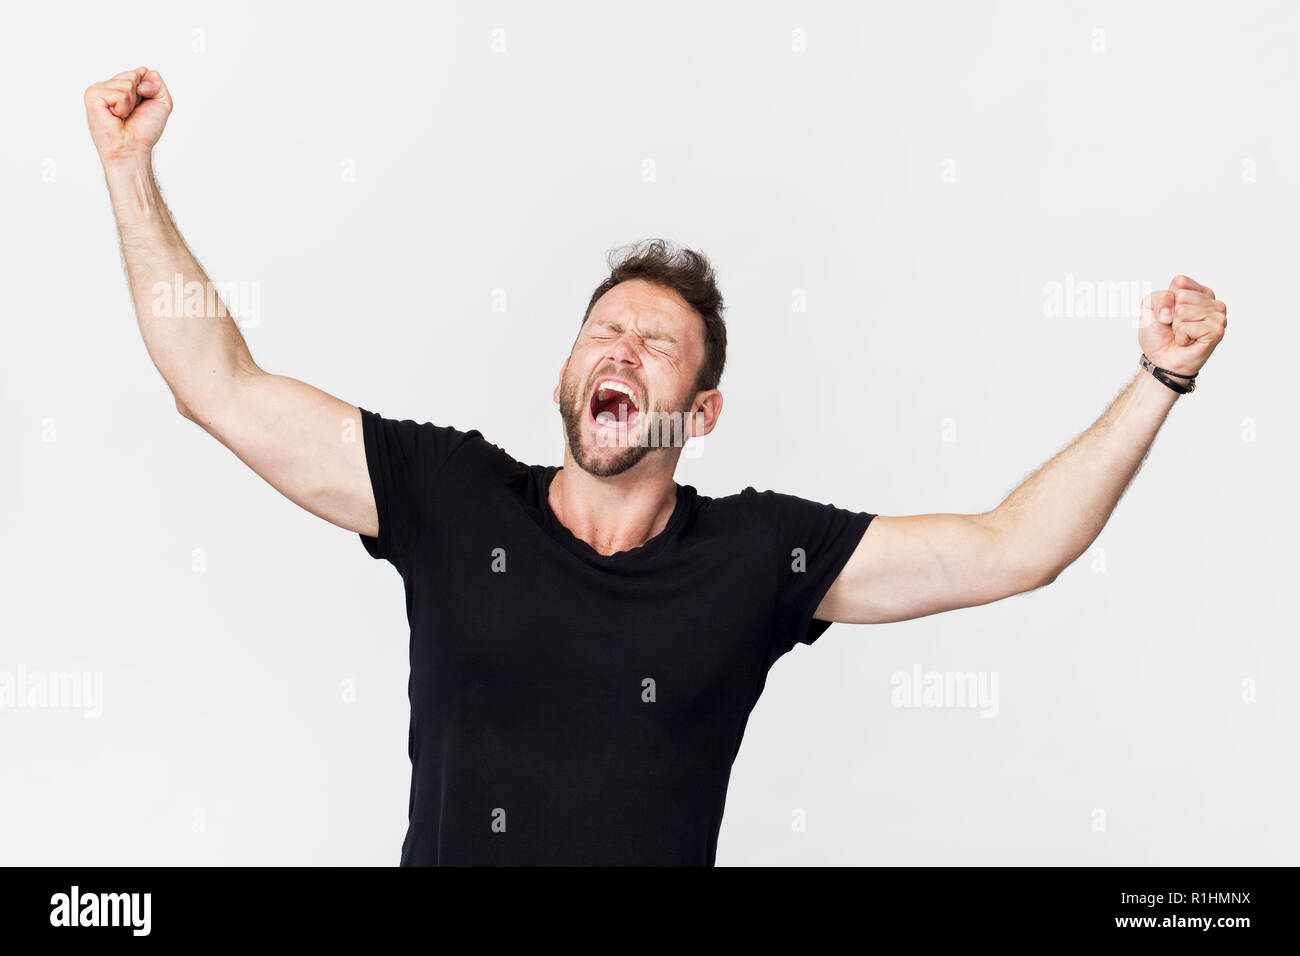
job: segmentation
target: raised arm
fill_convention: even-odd
[[[244,338],[226,306],[184,242],[161,197],[152,171],[152,149],[161,135],[172,106],[170,95],[158,72],[140,68],[88,87],[84,96],[91,135],[102,162],[117,223],[139,327],[149,355],[170,388],[180,414],[201,426],[286,497],[310,512],[350,531],[376,535],[379,522],[367,469],[358,408],[298,380],[265,372],[253,361]],[[198,301],[213,304],[200,315],[190,314]],[[187,292],[180,302],[168,293],[179,286]],[[189,289],[203,290],[202,296],[190,296]]]
[[[958,608],[985,604],[1049,584],[1095,541],[1146,456],[1178,393],[1144,370],[1139,372],[1095,424],[1014,490],[997,508],[982,514],[934,514],[876,517],[815,613],[818,619],[848,623],[881,623],[911,619]],[[1179,374],[1177,383],[1197,374],[1225,332],[1227,307],[1208,288],[1180,275],[1167,290],[1144,299],[1139,341],[1144,353],[1156,366]]]

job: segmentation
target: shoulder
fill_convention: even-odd
[[[770,527],[774,527],[778,519],[784,515],[811,506],[815,508],[820,504],[791,494],[768,489],[760,489],[753,486],[747,486],[739,491],[722,497],[709,499],[714,506],[729,514],[742,516],[759,521]]]
[[[460,424],[390,418],[366,408],[360,408],[366,451],[429,476],[434,473],[489,474],[493,473],[514,474],[522,465],[500,446],[484,436],[480,429]]]
[[[688,485],[683,485],[683,489],[688,489],[691,497],[691,509],[703,526],[733,534],[740,532],[751,538],[769,539],[777,526],[771,519],[772,507],[771,492],[761,491],[751,486],[722,496],[709,496]]]
[[[789,493],[750,486],[724,500],[733,511],[776,542],[783,553],[793,546],[824,549],[859,539],[876,515],[870,512],[842,507],[832,502],[813,499]]]

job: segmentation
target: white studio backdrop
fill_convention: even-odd
[[[710,255],[727,299],[730,346],[721,423],[677,477],[716,497],[752,485],[882,514],[987,510],[1093,421],[1137,370],[1137,298],[1186,272],[1228,303],[1230,328],[1192,395],[1178,400],[1147,462],[1095,545],[1049,588],[987,606],[887,626],[837,626],[774,666],[734,767],[717,864],[1296,864],[1300,851],[1296,624],[1296,419],[1300,346],[1292,287],[1298,239],[1300,10],[1295,3],[421,3],[154,3],[119,6],[53,2],[12,8],[0,44],[10,81],[0,178],[6,322],[0,370],[0,674],[87,674],[85,706],[0,706],[0,864],[396,864],[408,811],[407,635],[400,576],[347,533],[295,507],[176,410],[137,333],[102,172],[86,131],[81,93],[92,82],[140,65],[161,70],[176,103],[154,165],[177,224],[211,277],[247,291],[245,335],[259,364],[385,414],[475,428],[525,462],[559,463],[563,438],[551,391],[611,246],[661,235]],[[996,709],[897,707],[898,676],[920,670],[996,678]]]

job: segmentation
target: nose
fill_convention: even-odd
[[[611,345],[605,355],[605,359],[614,361],[618,365],[636,366],[640,364],[639,354],[640,344],[639,336],[632,330],[628,330],[617,338]]]

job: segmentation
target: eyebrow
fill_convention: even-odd
[[[652,328],[643,331],[639,334],[642,338],[660,341],[665,341],[672,344],[677,344],[676,339],[671,335],[664,331]],[[604,319],[596,321],[595,325],[610,328],[616,331],[621,331],[624,327],[620,322],[610,319]]]

